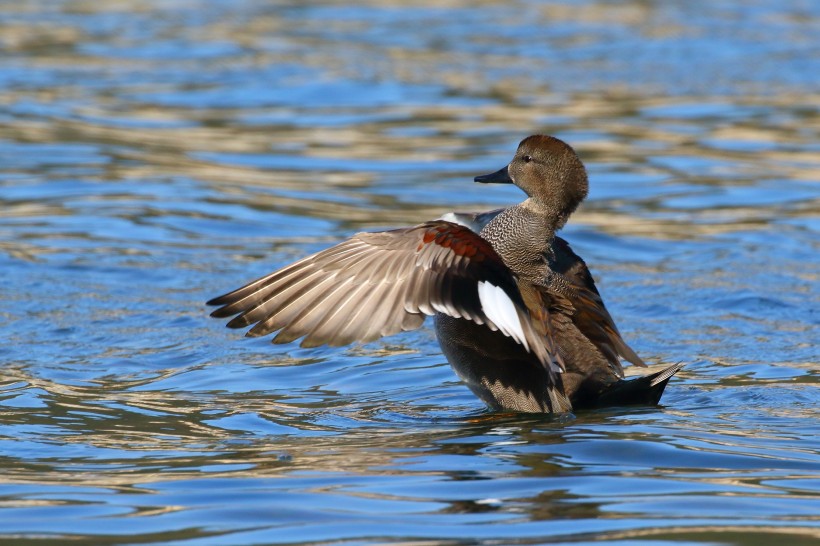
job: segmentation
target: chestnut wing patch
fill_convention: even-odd
[[[221,306],[211,314],[218,318],[236,316],[227,324],[234,329],[252,326],[246,335],[261,336],[277,332],[273,342],[283,343],[302,338],[302,346],[333,345],[372,341],[381,337],[420,327],[426,316],[437,312],[483,324],[514,339],[532,353],[553,373],[558,371],[558,360],[550,340],[544,337],[543,321],[543,309],[538,309],[538,319],[533,319],[522,298],[515,277],[487,241],[468,228],[439,219],[409,228],[373,233],[360,233],[337,245],[302,259],[234,291],[211,300],[207,304]]]

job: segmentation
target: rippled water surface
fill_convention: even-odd
[[[476,2],[50,1],[0,2],[0,454],[0,541],[14,543],[231,545],[273,543],[352,544],[816,544],[820,533],[820,333],[820,37],[820,4],[811,1],[621,2]],[[661,407],[612,409],[559,417],[491,413],[460,383],[441,356],[430,326],[365,346],[309,349],[247,338],[208,317],[203,301],[360,230],[418,223],[449,210],[484,210],[520,201],[516,188],[473,185],[471,177],[502,167],[521,138],[534,132],[554,133],[574,145],[590,170],[591,196],[563,233],[589,264],[625,337],[653,366],[682,361],[687,367],[670,382]]]

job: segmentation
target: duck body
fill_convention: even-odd
[[[455,372],[474,393],[493,409],[529,412],[545,412],[543,385],[548,381],[542,369],[522,347],[503,335],[466,321],[437,312],[435,316],[435,330],[442,350]],[[614,353],[607,339],[598,332],[597,338],[604,341],[599,347],[572,321],[575,311],[559,308],[552,311],[556,344],[565,366],[561,378],[563,389],[575,410],[609,406],[652,405],[658,404],[668,381],[682,366],[674,365],[655,373],[631,379],[625,379],[619,355],[640,367],[647,366],[625,343],[620,347],[623,355]],[[600,299],[595,283],[584,261],[574,253],[566,240],[555,236],[550,249],[549,273],[544,280],[552,279],[553,290],[567,292],[563,282],[585,288]],[[501,210],[477,214],[456,213],[447,216],[478,231]],[[601,299],[599,311],[606,312]]]
[[[560,413],[604,405],[656,404],[677,366],[633,380],[625,380],[620,357],[640,366],[646,365],[623,341],[599,294],[587,266],[566,241],[555,235],[587,194],[587,175],[581,161],[569,145],[551,136],[535,135],[522,141],[511,163],[497,172],[475,178],[481,183],[514,183],[528,195],[526,201],[508,208],[477,214],[453,214],[413,227],[377,233],[360,233],[349,240],[301,260],[207,303],[222,306],[211,314],[216,317],[237,316],[227,324],[237,328],[253,325],[248,335],[262,335],[279,331],[273,342],[284,343],[303,337],[302,345],[341,345],[356,341],[366,341],[421,326],[425,316],[435,315],[435,330],[443,352],[458,375],[478,397],[494,409],[528,412]]]

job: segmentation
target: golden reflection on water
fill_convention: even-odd
[[[170,177],[188,177],[207,183],[226,196],[237,195],[237,203],[253,202],[255,207],[315,218],[345,220],[361,227],[416,223],[453,209],[476,210],[483,205],[469,202],[441,205],[408,202],[390,203],[370,193],[368,188],[388,174],[359,171],[309,170],[313,159],[348,159],[432,164],[456,161],[476,148],[472,131],[482,126],[521,127],[520,135],[538,130],[557,134],[591,131],[606,137],[573,142],[589,166],[600,164],[632,165],[639,173],[681,183],[718,186],[736,183],[731,173],[702,174],[668,169],[652,163],[652,156],[691,158],[726,164],[743,183],[758,177],[810,182],[820,178],[820,167],[814,150],[799,145],[798,127],[751,125],[741,118],[735,126],[716,125],[711,132],[702,131],[702,122],[670,119],[665,123],[629,128],[621,124],[639,102],[645,108],[673,108],[686,102],[679,99],[648,99],[635,96],[615,100],[589,95],[575,95],[561,104],[550,104],[549,116],[569,118],[570,122],[533,125],[532,107],[497,104],[448,111],[446,115],[420,107],[400,114],[407,118],[399,124],[365,123],[352,128],[322,127],[320,135],[315,128],[259,125],[250,129],[231,124],[230,115],[219,125],[196,125],[177,128],[114,126],[82,119],[65,119],[46,122],[20,122],[0,127],[0,138],[21,142],[88,142],[114,151],[116,161],[99,165],[99,174],[91,176],[112,180],[166,179]],[[714,210],[684,210],[680,219],[630,213],[600,205],[583,208],[572,221],[614,234],[673,239],[750,229],[778,218],[810,218],[820,214],[820,202],[814,199],[790,207],[732,206]],[[270,154],[304,158],[304,167],[296,172],[198,157],[201,152],[259,155]],[[767,148],[750,153],[712,147],[723,140],[736,145],[766,143]],[[391,128],[404,126],[425,128],[424,137],[390,135]],[[158,117],[154,109],[145,113],[138,106],[119,114],[138,121]],[[8,215],[31,216],[31,207],[44,204],[9,203]],[[167,113],[169,118],[199,124],[184,110]],[[308,194],[304,197],[288,197],[268,190],[297,190]],[[467,181],[478,172],[459,172],[450,174]],[[352,203],[332,198],[336,193],[362,200]],[[418,175],[419,179],[451,173],[433,171]],[[820,101],[820,96],[801,97],[800,102]],[[694,141],[686,128],[700,132]],[[394,114],[387,108],[381,112],[388,119]],[[781,98],[784,108],[795,98]],[[816,120],[796,117],[795,123]],[[769,98],[765,103],[768,108],[776,107]],[[590,183],[597,184],[593,171]]]
[[[398,104],[341,106],[327,111],[328,117],[367,112],[371,119],[351,124],[299,123],[301,116],[321,117],[321,111],[298,106],[199,106],[176,101],[164,106],[150,97],[164,93],[184,96],[175,82],[141,81],[140,75],[160,68],[165,60],[139,56],[123,59],[101,53],[74,54],[89,38],[80,28],[52,20],[36,26],[12,21],[1,26],[4,46],[45,71],[67,66],[90,81],[52,82],[38,89],[0,89],[0,105],[12,106],[24,100],[55,106],[68,102],[66,115],[21,118],[0,127],[0,138],[29,143],[90,143],[103,155],[96,178],[125,181],[186,176],[204,182],[245,204],[250,199],[259,207],[317,218],[344,219],[360,227],[400,223],[415,223],[454,208],[474,209],[478,204],[466,202],[432,206],[423,202],[381,203],[367,189],[389,175],[363,169],[311,171],[311,160],[328,159],[444,164],[475,155],[486,142],[511,141],[536,131],[565,135],[589,164],[628,165],[638,173],[695,185],[726,185],[761,178],[812,182],[820,179],[816,150],[805,146],[806,131],[818,123],[816,110],[800,106],[820,103],[820,94],[803,90],[756,96],[698,95],[695,104],[723,105],[727,111],[781,110],[791,119],[774,121],[740,115],[712,123],[707,117],[677,118],[676,107],[692,105],[694,99],[623,85],[586,92],[558,93],[532,77],[534,72],[553,70],[549,56],[501,55],[486,47],[477,55],[454,44],[425,47],[391,45],[376,51],[361,33],[371,28],[368,20],[300,17],[297,10],[258,9],[249,20],[225,20],[210,13],[194,28],[172,23],[168,34],[179,32],[198,43],[233,44],[241,49],[227,48],[223,57],[174,59],[181,70],[247,70],[287,64],[315,69],[320,73],[283,75],[275,84],[297,88],[313,78],[389,80],[407,86],[434,81],[466,100],[442,105],[412,98]],[[614,234],[675,239],[749,229],[778,217],[811,218],[820,212],[817,199],[786,208],[738,207],[702,211],[686,210],[682,219],[636,214],[605,206],[583,209],[574,220]],[[665,10],[651,3],[630,3],[618,6],[591,3],[583,6],[552,4],[525,8],[534,26],[571,22],[616,25],[658,40],[687,33],[686,26],[664,15]],[[297,171],[198,157],[202,152],[294,156],[305,160]],[[65,8],[68,13],[136,13],[150,21],[163,15],[162,9],[133,2],[100,5],[75,1]],[[713,172],[688,172],[652,163],[652,156],[696,158],[726,165]],[[113,79],[114,90],[83,88],[101,73]],[[217,79],[192,86],[193,92],[232,87]],[[310,196],[295,198],[256,190],[304,190]],[[466,181],[479,172],[432,171],[430,176],[454,175]],[[361,198],[366,205],[331,199],[335,192]],[[792,39],[802,41],[809,25],[795,24]],[[501,11],[499,25],[515,25],[517,16]],[[475,3],[449,2],[438,9],[475,7]],[[111,34],[114,49],[132,43]],[[9,214],[25,214],[18,203],[9,205]],[[299,34],[292,31],[294,15],[302,24]],[[504,71],[503,80],[487,81],[496,71]],[[375,4],[406,8],[404,1]],[[425,129],[417,136],[396,129]],[[661,109],[668,114],[646,116],[644,112]],[[290,121],[265,123],[269,115]],[[470,36],[479,45],[492,37]],[[335,45],[333,32],[347,39]],[[425,16],[439,26],[435,13]],[[24,14],[30,10],[19,6],[14,11]]]

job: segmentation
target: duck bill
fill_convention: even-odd
[[[506,166],[501,169],[493,173],[474,177],[474,181],[480,183],[498,183],[509,184],[514,183],[509,174],[508,166]]]

